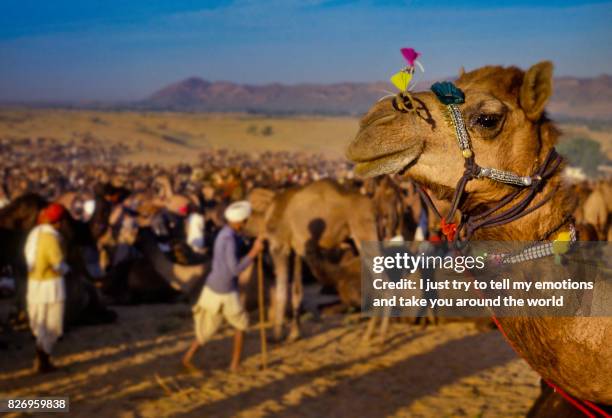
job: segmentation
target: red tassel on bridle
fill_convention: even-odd
[[[452,222],[448,223],[447,223],[445,218],[442,218],[440,222],[441,228],[442,233],[444,234],[448,242],[453,242],[456,234],[457,232],[458,227],[457,223]]]

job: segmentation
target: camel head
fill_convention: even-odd
[[[476,163],[481,166],[513,171],[521,175],[530,175],[543,159],[554,144],[557,135],[552,125],[545,117],[544,108],[552,92],[552,63],[542,62],[535,65],[525,72],[515,67],[486,66],[467,73],[462,73],[455,84],[465,93],[465,102],[459,106],[471,141]],[[356,174],[368,177],[392,173],[403,173],[429,188],[438,198],[448,198],[464,171],[464,161],[452,126],[445,119],[444,107],[432,91],[412,93],[412,104],[408,99],[404,101],[409,111],[397,105],[398,97],[385,99],[375,104],[361,120],[358,134],[348,147],[347,158],[356,163]],[[510,187],[485,179],[479,179],[468,184],[467,191],[480,201],[498,199],[500,189]]]
[[[172,183],[169,177],[165,175],[161,175],[156,177],[154,181],[153,187],[157,196],[162,199],[170,199],[174,194]]]
[[[255,237],[265,235],[266,223],[266,214],[273,202],[276,195],[274,191],[263,188],[256,188],[251,191],[247,197],[247,200],[252,204],[252,212],[245,226],[243,233],[248,236]]]

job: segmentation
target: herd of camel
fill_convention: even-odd
[[[303,276],[312,276],[326,288],[334,289],[344,305],[361,306],[360,255],[362,242],[390,239],[399,235],[411,241],[427,207],[416,185],[427,190],[439,211],[446,212],[458,180],[464,173],[463,159],[457,148],[453,128],[447,125],[439,103],[431,92],[412,93],[412,111],[399,110],[393,97],[377,102],[361,120],[359,132],[348,148],[347,157],[363,177],[378,176],[365,182],[348,177],[277,183],[250,178],[233,171],[232,180],[241,184],[240,194],[252,202],[253,212],[244,231],[250,236],[263,235],[267,241],[265,272],[274,279],[266,281],[274,338],[284,338],[286,312],[291,318],[286,338],[293,339],[300,337],[299,318],[303,300]],[[152,173],[151,168],[132,169],[133,184],[150,179],[146,187],[132,188],[114,183],[109,175],[87,190],[63,191],[53,198],[68,207],[72,215],[61,224],[69,263],[67,321],[74,324],[114,321],[115,316],[106,303],[122,303],[167,301],[196,298],[211,263],[210,245],[215,232],[222,224],[222,208],[236,196],[203,182],[191,169],[191,187],[177,186],[181,172]],[[545,61],[524,72],[518,68],[484,67],[461,75],[455,84],[465,92],[464,115],[479,165],[530,174],[543,162],[560,134],[544,111],[551,92],[552,66]],[[507,317],[498,319],[500,327],[517,352],[546,380],[573,397],[603,410],[612,404],[612,317],[545,318]],[[582,240],[611,240],[612,184],[604,181],[589,185],[567,183],[560,168],[544,185],[538,196],[552,196],[535,210],[510,223],[476,230],[472,239],[494,241],[541,241],[550,239],[553,233],[573,222]],[[34,192],[11,196],[0,212],[0,267],[8,268],[17,280],[17,310],[23,310],[25,263],[20,249],[47,199]],[[513,186],[480,179],[468,183],[457,215],[483,212],[512,192]],[[542,394],[530,412],[531,417],[577,417],[581,412],[544,384]],[[185,238],[192,213],[202,213],[206,225],[200,237],[204,247],[192,247]],[[248,307],[256,304],[255,280],[248,280],[256,269],[248,269],[240,277]],[[497,124],[478,124],[481,116],[494,114]],[[438,222],[431,214],[427,219],[429,231],[438,229]],[[94,201],[92,212],[84,216],[82,204]]]

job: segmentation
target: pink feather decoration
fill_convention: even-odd
[[[413,49],[414,48],[402,48],[400,51],[407,62],[409,66],[414,66],[414,63],[416,60],[421,54]]]

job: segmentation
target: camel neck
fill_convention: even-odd
[[[560,169],[548,181],[525,210],[526,211],[541,204],[541,206],[531,212],[508,223],[503,225],[480,229],[474,232],[473,240],[499,241],[536,241],[547,240],[558,230],[569,224],[575,201],[569,189],[563,185]],[[523,195],[519,195],[499,211],[512,207],[520,201]],[[541,202],[551,196],[546,202]]]

